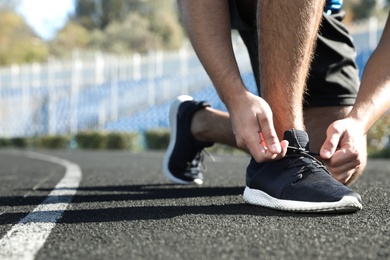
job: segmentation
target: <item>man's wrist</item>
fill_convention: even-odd
[[[221,94],[221,99],[229,111],[230,111],[231,108],[239,102],[241,101],[242,103],[243,96],[247,94],[248,90],[246,89],[244,85],[240,86],[236,86],[232,88],[230,88],[227,92],[226,90],[222,93]]]

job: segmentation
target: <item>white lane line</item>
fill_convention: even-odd
[[[59,182],[45,200],[39,205],[29,214],[15,225],[12,228],[0,241],[0,259],[34,259],[38,251],[44,244],[55,225],[57,221],[61,216],[71,201],[79,186],[82,176],[80,168],[77,164],[56,157],[32,152],[28,152],[21,154],[27,157],[58,164],[63,166],[67,169],[64,176]]]

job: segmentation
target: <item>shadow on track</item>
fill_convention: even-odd
[[[186,186],[171,184],[146,184],[144,185],[106,186],[88,187],[79,187],[77,193],[73,198],[72,204],[94,203],[97,202],[112,202],[112,207],[107,208],[107,203],[103,209],[97,206],[86,209],[68,209],[57,223],[70,224],[80,223],[129,221],[142,220],[155,220],[168,219],[180,216],[193,214],[208,215],[245,215],[266,216],[295,217],[308,216],[306,217],[331,216],[333,214],[323,214],[313,213],[307,214],[283,212],[261,207],[253,206],[241,202],[237,202],[236,196],[241,196],[244,187],[208,187]],[[225,197],[227,196],[234,196],[234,201],[224,198],[226,203],[211,205],[192,205],[177,205],[176,199],[202,198],[211,197]],[[28,213],[6,213],[0,216],[0,225],[10,224],[21,218]],[[29,197],[24,199],[14,200],[18,202],[18,205],[32,205],[44,200],[44,197]],[[129,206],[125,207],[115,205],[120,201],[129,201]],[[152,200],[164,200],[164,206],[158,203],[149,202]],[[139,206],[139,201],[148,201],[145,206]],[[138,201],[137,205],[132,206],[130,201]],[[40,212],[40,214],[50,214],[50,212]],[[4,198],[0,198],[0,201],[4,201]]]

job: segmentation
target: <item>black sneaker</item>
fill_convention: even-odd
[[[309,139],[306,132],[299,130],[289,130],[284,133],[284,139],[289,141],[289,145],[286,156],[280,160],[267,162],[259,164],[252,157],[252,159],[247,169],[246,186],[243,197],[247,203],[285,211],[308,212],[356,212],[362,208],[360,195],[354,192],[333,178],[324,165],[309,153]]]
[[[194,183],[199,185],[203,183],[203,175],[202,171],[203,155],[202,151],[206,147],[212,146],[213,143],[197,141],[193,136],[190,129],[192,117],[196,111],[210,105],[209,103],[202,101],[200,102],[194,101],[192,97],[185,95],[180,95],[170,107],[169,118],[171,131],[170,134],[170,141],[163,163],[163,172],[172,182],[183,184],[190,184]]]

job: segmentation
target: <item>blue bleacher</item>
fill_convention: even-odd
[[[160,128],[165,128],[169,127],[168,115],[169,113],[169,108],[172,101],[168,101],[161,105],[151,107],[144,110],[136,113],[130,116],[122,117],[118,120],[114,122],[110,122],[106,124],[105,129],[109,131],[144,131],[149,129]],[[212,85],[210,85],[196,92],[190,94],[196,100],[205,100],[211,103],[213,108],[224,111],[228,111],[218,96],[216,91]],[[243,80],[249,91],[253,93],[257,93],[256,85],[254,80],[253,73],[248,73],[243,76]]]
[[[169,126],[168,116],[169,112],[169,107],[172,101],[170,101],[157,106],[149,107],[130,116],[124,116],[113,122],[108,122],[105,127],[106,130],[111,131],[143,131],[155,128],[168,128]],[[224,111],[227,111],[225,106],[219,98],[217,93],[213,86],[210,85],[198,91],[190,94],[195,100],[205,100],[211,103],[214,108]],[[363,69],[368,59],[372,52],[371,50],[366,50],[359,52],[356,61],[359,68],[359,76],[361,77]],[[250,92],[257,94],[257,91],[253,73],[247,73],[242,76],[244,83]]]
[[[112,95],[111,90],[116,89],[117,91],[118,119],[114,121],[109,121],[103,126],[104,130],[113,131],[131,131],[136,132],[156,128],[168,128],[169,124],[168,120],[169,108],[173,100],[165,101],[159,99],[155,106],[148,107],[147,101],[148,97],[148,88],[151,83],[159,89],[173,85],[176,90],[185,82],[188,86],[199,85],[199,79],[203,80],[201,73],[192,73],[184,78],[178,73],[172,73],[157,78],[125,81],[117,81],[116,88],[112,88],[114,83],[106,83],[98,85],[84,86],[78,91],[77,104],[77,129],[80,131],[90,129],[96,130],[101,126],[99,121],[100,113],[104,113],[104,118],[109,119],[111,114]],[[49,117],[51,110],[49,107],[49,97],[50,95],[48,87],[41,87],[36,89],[30,88],[30,95],[42,101],[42,106],[35,111],[10,120],[8,127],[15,135],[22,136],[26,136],[40,134],[47,134],[49,127]],[[71,98],[69,86],[56,86],[56,101],[54,105],[56,123],[54,131],[58,134],[69,134],[71,126]],[[213,86],[209,83],[205,88],[189,93],[180,93],[192,95],[196,100],[205,100],[211,103],[213,107],[219,110],[226,111],[226,108],[219,98]],[[359,76],[361,77],[364,66],[372,51],[370,50],[359,51],[356,61],[360,70]],[[242,75],[244,82],[250,92],[257,94],[255,81],[252,73],[246,73]],[[7,93],[7,96],[24,96],[20,88],[3,89],[3,93]],[[158,100],[160,93],[155,93]]]

